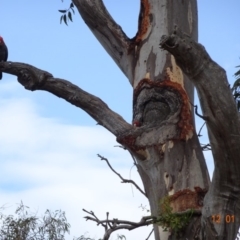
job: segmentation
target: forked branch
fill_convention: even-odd
[[[106,215],[106,219],[104,220],[99,220],[97,216],[95,215],[93,211],[88,211],[84,209],[82,210],[90,215],[91,216],[87,216],[83,217],[87,220],[90,220],[96,222],[98,226],[99,225],[103,226],[105,230],[105,234],[104,235],[103,240],[108,240],[111,234],[115,231],[122,229],[126,229],[130,231],[143,226],[147,226],[154,223],[155,220],[156,222],[156,218],[152,216],[141,217],[143,218],[138,222],[134,222],[123,220],[113,219],[109,219],[109,214],[107,211]]]
[[[240,169],[239,159],[240,155],[240,138],[234,138],[232,134],[240,135],[240,123],[237,108],[228,83],[225,70],[212,60],[203,46],[193,40],[176,28],[172,34],[168,36],[162,36],[160,44],[161,47],[171,53],[175,58],[178,65],[194,84],[197,90],[204,118],[198,114],[197,115],[203,118],[206,122],[209,134],[210,144],[212,147],[214,159],[217,165],[215,167],[223,170],[219,172],[222,177],[227,170],[226,167],[229,168],[228,172],[231,172],[231,177],[236,178],[230,181],[236,182],[240,181],[240,177],[239,173]],[[240,186],[238,190],[240,195]],[[197,110],[196,105],[194,110]]]
[[[122,181],[122,183],[130,183],[134,185],[145,197],[147,197],[145,192],[132,180],[128,179],[124,179],[119,173],[115,171],[109,162],[107,158],[104,157],[99,154],[97,156],[102,160],[106,161],[108,166],[109,166],[109,167]]]
[[[97,223],[97,225],[101,225],[105,230],[105,234],[104,235],[103,240],[108,240],[111,234],[115,231],[123,229],[130,230],[128,231],[133,230],[140,227],[147,226],[151,224],[155,224],[159,222],[159,221],[158,217],[152,216],[145,216],[138,222],[133,222],[125,220],[121,220],[113,218],[114,219],[109,219],[109,212],[106,213],[106,218],[105,220],[101,220],[97,217],[93,211],[88,211],[84,209],[82,210],[91,216],[87,216],[83,217],[87,220],[91,220]],[[186,214],[191,213],[191,215],[201,215],[201,210],[188,210],[181,212],[175,213],[176,216],[181,216]],[[152,232],[148,236],[147,240],[148,239]]]
[[[133,80],[132,67],[131,68],[132,62],[132,55],[127,53],[130,45],[130,40],[123,31],[121,27],[116,23],[107,10],[102,0],[73,0],[74,5],[76,6],[81,16],[89,28],[95,36],[119,67],[129,80],[131,84]]]

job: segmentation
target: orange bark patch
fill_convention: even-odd
[[[149,79],[144,78],[140,81],[138,85],[134,91],[134,102],[135,102],[138,95],[142,89],[144,84],[148,84],[149,86],[156,87],[160,87],[165,88],[163,87],[168,87],[172,88],[176,90],[180,93],[182,100],[182,106],[180,116],[180,121],[178,122],[178,126],[181,130],[180,137],[181,140],[187,140],[191,135],[193,130],[191,114],[189,103],[189,99],[186,92],[183,88],[182,85],[176,82],[171,81],[167,79],[163,81],[152,81]]]
[[[136,35],[132,40],[132,41],[129,46],[128,53],[132,52],[133,49],[134,51],[135,46],[139,45],[147,32],[150,25],[150,5],[149,0],[141,0],[141,5],[139,18],[138,23],[138,31]]]
[[[170,201],[170,205],[172,208],[174,213],[175,212],[181,212],[189,209],[193,209],[197,210],[202,208],[203,204],[203,199],[207,191],[206,190],[199,187],[195,187],[195,191],[192,191],[188,189],[181,190],[169,197]]]
[[[148,28],[150,25],[149,12],[150,14],[150,5],[148,0],[141,0],[141,9],[139,21],[139,28],[136,36],[135,43],[138,44],[142,41],[142,39],[147,32]]]
[[[121,136],[117,138],[117,141],[125,146],[131,150],[135,152],[140,150],[144,150],[147,148],[144,146],[136,146],[135,141],[136,143],[136,136],[131,135],[127,135],[125,136]]]
[[[136,137],[131,135],[127,135],[129,136],[118,137],[117,140],[120,143],[124,145],[127,149],[132,151],[139,159],[143,161],[147,159],[149,155],[147,150],[146,149],[147,146],[136,146]]]

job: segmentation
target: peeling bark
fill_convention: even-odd
[[[103,126],[117,137],[121,134],[133,128],[130,124],[129,124],[119,115],[110,109],[108,107],[101,99],[93,95],[82,90],[82,89],[68,81],[59,78],[55,78],[49,73],[28,64],[21,63],[7,62],[0,62],[0,67],[5,73],[9,73],[18,76],[18,80],[25,88],[25,89],[33,91],[38,90],[42,90],[47,91],[59,97],[64,99],[68,102],[80,108],[89,114],[92,118],[96,120],[98,124]]]
[[[202,221],[202,239],[227,239],[234,239],[238,231],[240,223],[240,210],[239,206],[240,200],[240,173],[240,164],[239,160],[240,154],[240,125],[237,108],[228,83],[225,71],[216,63],[211,59],[203,46],[195,42],[180,31],[175,30],[172,35],[162,37],[161,46],[175,56],[177,63],[188,76],[195,85],[198,93],[203,114],[207,119],[206,123],[214,160],[215,168],[211,186],[208,193],[205,197]]]
[[[109,109],[107,105],[100,99],[84,91],[66,80],[55,78],[49,73],[27,64],[8,62],[0,62],[0,71],[18,76],[18,81],[28,90],[43,90],[48,91],[84,110],[99,123],[115,135],[117,139],[133,156],[144,186],[144,194],[148,198],[151,210],[150,220],[155,219],[163,213],[159,205],[162,198],[168,196],[174,213],[181,214],[192,209],[194,213],[188,226],[181,230],[177,235],[172,231],[164,232],[162,227],[155,222],[154,227],[155,240],[226,239],[232,240],[236,235],[240,222],[240,210],[239,206],[240,192],[240,164],[239,160],[240,152],[240,127],[237,110],[226,79],[225,71],[212,60],[201,45],[197,43],[197,9],[196,0],[141,0],[138,31],[133,39],[128,38],[119,25],[115,22],[106,9],[102,0],[72,0],[86,24],[126,76],[133,87],[133,118],[132,125],[128,124],[121,116]],[[206,165],[195,129],[193,105],[194,100],[193,89],[193,83],[197,89],[204,117],[206,121],[215,164],[215,169],[211,186]],[[234,221],[229,224],[226,220],[226,216],[234,216]],[[108,231],[103,239],[109,239],[112,228]],[[221,217],[223,221],[217,222],[215,216]],[[159,49],[159,43],[166,51]],[[181,31],[175,29],[176,23]],[[108,219],[100,222],[105,224]],[[128,222],[122,219],[121,223]]]

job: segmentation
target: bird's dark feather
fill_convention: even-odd
[[[8,55],[8,49],[5,43],[3,42],[1,42],[0,45],[0,61],[7,61]],[[2,78],[2,72],[0,72],[0,81]]]

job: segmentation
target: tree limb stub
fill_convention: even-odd
[[[160,44],[162,48],[174,55],[177,63],[185,73],[186,73],[196,86],[198,92],[203,113],[204,116],[208,116],[212,126],[211,128],[215,133],[217,129],[223,132],[228,132],[229,137],[232,134],[240,131],[239,125],[238,114],[236,106],[226,77],[225,71],[216,63],[212,60],[202,45],[197,43],[185,35],[175,31],[171,36],[163,36]],[[223,120],[228,120],[229,116],[233,118],[230,124],[226,124],[231,121],[226,121],[223,126]]]
[[[221,67],[210,58],[204,47],[183,34],[175,31],[171,36],[163,36],[160,45],[172,54],[173,54],[178,64],[194,83],[197,89],[202,109],[203,115],[208,117],[207,125],[214,158],[217,167],[219,166],[217,162],[221,163],[221,166],[225,162],[227,168],[232,174],[236,173],[237,180],[240,181],[240,177],[239,173],[240,169],[240,165],[238,160],[240,156],[240,139],[233,136],[234,134],[240,136],[240,125],[238,117],[238,112],[231,91],[228,86],[228,83],[225,72]],[[227,171],[224,167],[223,172]],[[230,162],[232,162],[232,168],[231,166]],[[220,151],[222,156],[219,155]]]
[[[89,28],[92,32],[108,53],[119,67],[129,80],[132,86],[133,81],[132,66],[131,68],[132,62],[132,55],[128,54],[129,44],[130,46],[130,40],[123,31],[121,27],[116,23],[109,13],[101,0],[73,0],[73,2],[77,8],[81,16]]]
[[[33,91],[38,90],[42,90],[50,92],[55,95],[82,109],[86,112],[101,125],[113,133],[116,137],[125,132],[134,128],[129,124],[119,115],[113,111],[99,98],[91,94],[86,92],[77,86],[68,81],[61,79],[55,78],[49,73],[28,64],[11,62],[1,62],[0,67],[1,71],[12,74],[18,76],[18,81],[27,89]]]
[[[202,45],[197,43],[185,35],[180,32],[175,30],[170,36],[163,36],[160,43],[161,47],[171,53],[175,58],[178,65],[194,84],[197,90],[202,110],[203,116],[207,116],[206,123],[215,164],[215,168],[211,185],[209,190],[205,197],[203,210],[202,229],[203,239],[210,239],[213,235],[209,229],[205,227],[215,214],[224,217],[230,213],[233,213],[235,217],[234,223],[229,224],[224,221],[214,226],[217,235],[223,237],[218,239],[225,239],[224,235],[224,231],[228,228],[232,236],[228,235],[228,239],[234,239],[239,228],[240,222],[240,210],[239,206],[240,192],[240,160],[240,125],[237,108],[230,90],[226,75],[225,70],[212,60]]]

